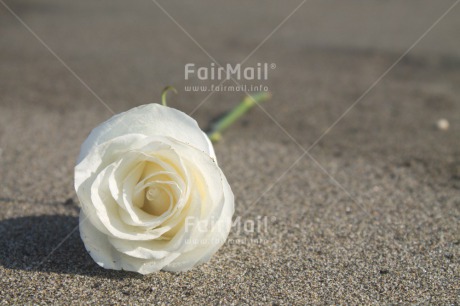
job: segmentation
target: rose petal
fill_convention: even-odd
[[[108,236],[99,231],[96,227],[94,227],[82,210],[80,214],[80,234],[82,239],[85,243],[85,247],[92,258],[98,265],[107,269],[132,271],[144,274],[156,272],[162,269],[168,264],[175,260],[180,254],[178,253],[170,253],[163,258],[149,261],[129,256],[121,253],[112,246],[109,241]]]
[[[201,130],[195,120],[181,111],[154,103],[139,106],[114,116],[97,127],[93,130],[83,144],[78,159],[80,161],[87,156],[91,148],[95,147],[112,139],[127,134],[141,134],[147,136],[167,136],[179,140],[207,153],[215,159],[214,150],[207,136]]]

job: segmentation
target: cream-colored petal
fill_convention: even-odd
[[[95,262],[100,266],[107,269],[122,270],[137,272],[143,274],[147,274],[159,271],[162,269],[180,255],[179,253],[168,253],[158,259],[147,260],[137,258],[121,253],[115,249],[109,241],[108,236],[99,231],[90,221],[82,211],[80,214],[80,223],[79,227],[81,237],[84,243],[86,249]]]
[[[82,209],[80,213],[79,222],[79,229],[81,238],[84,243],[86,249],[95,262],[100,266],[108,269],[121,270],[121,260],[118,252],[113,248],[108,239],[108,236],[100,231],[91,223],[89,218],[85,214]]]
[[[141,134],[147,136],[167,136],[179,140],[207,153],[215,158],[213,147],[208,138],[202,131],[195,120],[179,110],[153,103],[139,106],[114,116],[94,129],[82,145],[78,161],[80,161],[87,156],[92,148],[112,139],[127,134]]]
[[[120,157],[125,154],[129,150],[135,148],[143,144],[142,140],[148,137],[144,135],[140,134],[129,134],[114,138],[107,142],[93,147],[89,149],[89,153],[85,155],[85,159],[80,159],[75,168],[75,174],[74,183],[77,194],[80,187],[87,180],[95,177],[102,169],[115,162],[119,161]]]
[[[190,240],[189,243],[193,246],[190,251],[183,253],[169,265],[165,266],[162,270],[174,272],[186,271],[199,264],[207,262],[225,242],[231,229],[232,219],[234,212],[234,195],[224,175],[222,173],[223,182],[224,200],[223,209],[220,217],[215,223],[213,228],[203,237]]]
[[[114,170],[114,165],[111,165],[102,171],[96,178],[91,187],[91,200],[96,212],[97,217],[102,224],[111,235],[122,239],[139,240],[149,240],[157,238],[166,232],[170,228],[164,228],[148,229],[129,225],[123,222],[119,216],[118,211],[119,206],[112,196],[108,184],[108,178]],[[89,219],[93,220],[95,216],[89,215]],[[82,210],[86,210],[85,206]]]

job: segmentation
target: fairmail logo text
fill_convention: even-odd
[[[185,66],[185,81],[195,77],[201,80],[228,80],[233,79],[238,81],[243,80],[267,80],[269,75],[269,71],[276,68],[276,64],[263,63],[259,63],[255,66],[242,67],[241,64],[227,64],[224,66],[219,66],[213,63],[206,67],[204,66],[198,67],[193,63],[187,63]]]

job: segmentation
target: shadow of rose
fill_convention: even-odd
[[[97,265],[87,253],[79,235],[78,226],[78,217],[62,215],[44,215],[42,216],[34,216],[14,218],[0,221],[0,264],[6,268],[11,269],[17,269],[30,271],[64,273],[65,274],[76,274],[94,276],[105,278],[112,278],[141,277],[138,274],[124,271],[105,270]]]

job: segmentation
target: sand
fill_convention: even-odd
[[[318,142],[319,137],[449,8],[453,1],[308,1],[247,60],[247,66],[264,62],[277,64],[263,83],[273,92],[273,98],[234,125],[216,147],[218,160],[236,195],[236,217],[243,226],[260,219],[267,223],[262,230],[254,232],[234,227],[227,242],[209,262],[183,274],[162,272],[142,277],[134,273],[105,270],[97,266],[86,252],[77,230],[78,204],[73,187],[73,168],[79,147],[93,127],[113,115],[99,100],[103,100],[115,114],[144,103],[158,102],[163,86],[172,84],[180,93],[169,97],[169,104],[190,114],[209,93],[184,91],[186,85],[200,84],[200,80],[184,80],[184,64],[211,65],[208,56],[151,1],[7,1],[11,8],[99,98],[97,98],[0,4],[0,295],[2,304],[332,304],[460,304],[460,145],[460,121],[460,45],[458,38],[460,7],[455,8]],[[239,63],[301,2],[239,1],[230,3],[161,1],[161,5],[220,63]],[[233,92],[214,93],[193,115],[204,129],[209,121],[240,102],[244,94]],[[441,118],[449,122],[448,130],[436,128]]]

